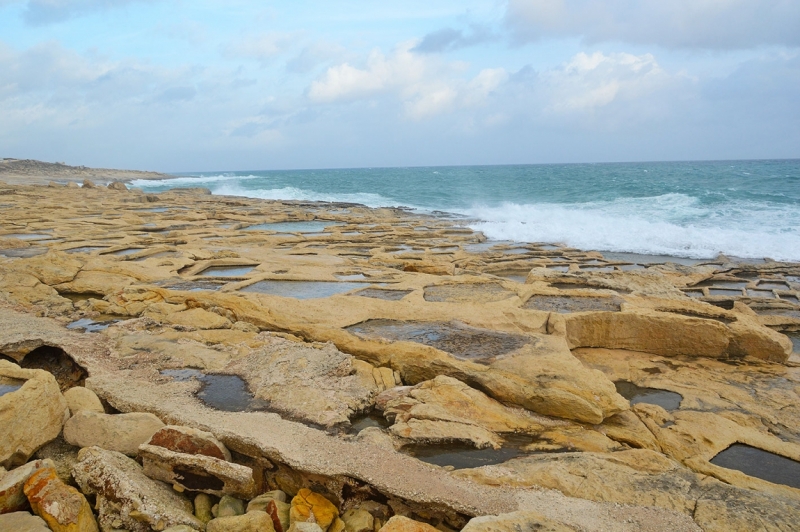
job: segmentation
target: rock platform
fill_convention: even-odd
[[[202,189],[179,189],[157,194],[87,183],[83,187],[52,184],[48,186],[0,185],[0,389],[0,435],[0,461],[0,523],[31,508],[53,530],[205,530],[318,529],[328,532],[433,528],[443,530],[508,527],[553,530],[792,530],[800,516],[800,487],[761,472],[750,474],[714,464],[719,453],[737,444],[800,462],[800,360],[794,350],[800,329],[800,264],[727,259],[653,264],[636,255],[617,260],[553,243],[491,243],[459,219],[353,205],[214,196]],[[69,515],[48,515],[49,499],[68,501]],[[659,404],[658,391],[678,394],[678,404]],[[649,395],[622,397],[627,390],[656,390]],[[21,494],[31,478],[29,506]]]

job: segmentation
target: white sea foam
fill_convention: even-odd
[[[560,242],[576,248],[604,251],[615,251],[700,258],[712,258],[721,253],[731,256],[750,258],[770,257],[776,260],[800,261],[800,213],[794,207],[764,209],[752,204],[732,202],[715,209],[702,206],[698,200],[678,193],[648,198],[626,198],[613,201],[576,204],[519,204],[507,203],[497,207],[474,207],[468,214],[483,221],[470,225],[473,229],[482,231],[489,239],[546,242]]]
[[[134,187],[152,188],[153,187],[169,187],[171,188],[184,186],[199,187],[206,187],[214,183],[258,179],[266,179],[262,176],[251,175],[243,176],[236,176],[232,174],[218,174],[220,175],[202,176],[189,176],[172,178],[159,180],[144,180],[142,179],[132,180],[130,184]]]
[[[234,182],[227,182],[212,188],[212,193],[218,195],[240,196],[263,199],[280,200],[294,200],[317,201],[352,203],[357,203],[372,207],[382,207],[399,205],[397,202],[378,194],[368,193],[343,193],[333,194],[319,192],[292,187],[286,187],[270,189],[249,189],[241,186]]]

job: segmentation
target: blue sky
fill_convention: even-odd
[[[789,0],[574,0],[261,2],[238,0],[0,0],[0,156],[60,161],[76,164],[169,171],[709,159],[800,158],[800,2]]]

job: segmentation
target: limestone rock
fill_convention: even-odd
[[[213,517],[212,512],[212,506],[213,506],[211,498],[208,494],[202,493],[198,493],[194,500],[194,514],[201,522],[206,523],[210,521]]]
[[[139,454],[143,461],[144,474],[152,478],[193,491],[199,491],[217,496],[232,495],[246,499],[254,497],[256,488],[252,469],[235,463],[200,454],[195,455],[175,452],[159,446],[144,444],[139,447]]]
[[[26,271],[34,276],[44,284],[51,286],[67,282],[72,281],[78,273],[83,265],[83,263],[72,255],[66,253],[51,250],[46,254],[30,258],[26,264]]]
[[[207,526],[206,532],[274,532],[272,521],[266,513],[261,511],[255,511],[240,515],[224,517],[219,517],[210,521]]]
[[[63,483],[58,477],[54,468],[40,468],[25,482],[24,491],[34,512],[42,518],[53,532],[98,532],[98,526],[89,504],[83,494],[74,488]]]
[[[374,532],[374,517],[367,511],[360,508],[347,510],[342,516],[342,519],[345,524],[346,532]]]
[[[177,325],[188,326],[200,329],[229,329],[232,325],[230,320],[219,315],[201,308],[195,308],[171,314],[165,317],[167,322]]]
[[[327,531],[330,526],[338,517],[338,509],[331,502],[321,495],[314,492],[306,488],[302,488],[292,500],[290,514],[290,520],[293,525],[296,522],[312,522],[318,524],[323,531]]]
[[[229,495],[225,495],[219,501],[216,517],[226,517],[242,515],[245,513],[245,509],[244,502],[240,499]]]
[[[316,523],[310,522],[294,522],[289,528],[287,532],[324,532],[322,528]]]
[[[100,400],[94,392],[86,387],[76,386],[66,391],[64,395],[71,413],[74,415],[83,410],[95,412],[103,414],[105,411]]]
[[[123,182],[119,181],[110,182],[107,186],[108,189],[120,191],[128,191],[127,187]]]
[[[468,524],[462,529],[462,532],[575,532],[574,528],[553,521],[535,512],[523,511],[509,513],[493,516],[486,516],[476,517],[470,520]]]
[[[139,446],[149,440],[164,424],[153,414],[147,413],[107,414],[84,410],[79,412],[68,420],[64,427],[64,437],[67,442],[78,447],[88,447],[95,446],[133,456],[137,454]]]
[[[384,416],[395,421],[390,430],[395,436],[414,442],[434,443],[458,441],[470,443],[479,448],[489,447],[500,448],[500,433],[533,433],[541,430],[548,421],[524,411],[507,407],[452,377],[440,376],[417,385],[407,395],[386,403]]]
[[[0,531],[7,532],[51,532],[51,530],[47,525],[44,520],[27,512],[15,512],[0,515]]]
[[[414,386],[397,386],[395,387],[386,389],[375,397],[375,408],[381,411],[385,410],[387,404],[395,400],[408,395],[414,388]]]
[[[315,345],[301,344],[280,338],[271,337],[265,340],[264,345],[247,356],[234,362],[227,367],[227,371],[242,375],[251,385],[255,398],[269,402],[270,408],[292,418],[325,426],[346,425],[353,414],[367,409],[375,392],[374,387],[365,387],[358,376],[353,374],[353,356],[340,352],[333,344]]]
[[[291,505],[287,503],[274,499],[273,498],[266,506],[265,512],[269,515],[273,522],[273,526],[277,532],[285,532],[290,528],[291,522]]]
[[[396,515],[389,519],[387,523],[381,528],[379,532],[435,532],[437,529],[428,524],[419,522],[402,516]]]
[[[169,425],[157,431],[148,442],[149,445],[158,446],[178,453],[197,454],[219,459],[230,461],[231,457],[230,453],[223,443],[221,442],[211,433],[189,427]]]
[[[46,444],[34,454],[34,458],[38,460],[48,460],[52,461],[59,477],[64,483],[71,484],[74,482],[72,478],[71,471],[72,467],[77,461],[77,456],[79,448],[68,444],[60,435],[59,437]]]
[[[177,525],[168,528],[163,531],[164,532],[196,532],[196,529],[193,528],[187,525]]]
[[[18,390],[0,396],[0,425],[3,435],[0,439],[0,465],[9,468],[25,463],[38,448],[57,437],[68,414],[67,404],[53,375],[45,371],[22,369],[18,365],[0,359],[0,379],[9,379],[23,384]]]
[[[191,502],[168,486],[146,476],[139,465],[132,459],[118,452],[105,450],[98,447],[90,447],[80,450],[79,461],[73,469],[73,476],[84,493],[96,495],[99,520],[102,529],[126,529],[132,532],[149,532],[153,529],[160,529],[183,524],[201,531],[205,525],[193,515]]]
[[[35,473],[40,469],[45,468],[54,469],[56,465],[50,460],[36,460],[27,463],[12,470],[4,475],[0,476],[0,514],[22,511],[28,508],[29,503],[24,493],[23,488],[26,481]]]

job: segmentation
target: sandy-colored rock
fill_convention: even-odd
[[[8,382],[22,385],[18,390],[0,396],[0,424],[3,436],[0,440],[0,465],[9,468],[25,463],[38,448],[57,437],[69,413],[66,402],[53,375],[45,371],[23,369],[7,360],[0,360],[0,378]]]
[[[144,444],[139,447],[139,455],[142,459],[144,473],[151,478],[162,481],[187,490],[198,491],[218,496],[231,495],[245,499],[255,496],[256,488],[252,468],[201,454],[178,453],[159,446]]]
[[[200,329],[226,329],[231,328],[232,324],[228,319],[219,315],[200,308],[191,309],[171,314],[166,316],[166,321],[173,324],[192,327]]]
[[[240,515],[224,517],[219,517],[210,521],[207,526],[206,532],[274,532],[272,521],[266,513],[261,511],[255,511]]]
[[[287,532],[324,532],[322,528],[316,523],[312,522],[305,522],[295,521],[289,528]]]
[[[63,393],[72,416],[81,411],[90,411],[103,414],[105,411],[101,402],[94,392],[84,387],[76,386]]]
[[[451,377],[440,376],[416,386],[405,396],[385,404],[384,416],[395,421],[390,430],[395,436],[411,442],[436,443],[457,441],[470,443],[479,448],[489,447],[500,448],[502,433],[534,433],[543,430],[546,425],[554,425],[552,421],[522,410],[509,408],[482,393]]]
[[[428,524],[413,520],[403,516],[396,515],[389,519],[387,523],[382,527],[379,532],[433,532],[437,529]]]
[[[345,528],[347,532],[373,532],[375,519],[368,511],[360,508],[357,508],[346,511],[341,518],[345,524]]]
[[[155,415],[147,413],[106,414],[83,410],[79,412],[70,418],[64,427],[64,437],[67,442],[78,447],[86,447],[97,446],[108,450],[121,452],[130,456],[135,456],[138,452],[139,446],[148,441],[164,424]]]
[[[25,482],[24,492],[30,503],[33,512],[42,518],[53,532],[98,532],[98,526],[89,504],[83,494],[74,488],[63,483],[58,477],[54,468],[40,468]]]
[[[296,522],[312,522],[318,524],[323,531],[327,531],[330,526],[338,517],[339,513],[337,508],[327,499],[321,495],[303,487],[291,501],[290,520],[292,524]]]
[[[217,517],[228,517],[242,515],[245,513],[245,508],[244,501],[231,495],[223,495],[219,501],[215,515]]]
[[[151,528],[162,529],[176,525],[184,524],[202,530],[205,524],[192,515],[192,503],[183,496],[173,491],[171,487],[147,477],[140,466],[132,459],[121,453],[102,449],[98,447],[90,447],[80,450],[79,461],[73,469],[73,476],[83,492],[96,495],[97,501],[98,520],[103,529],[122,528],[134,532],[150,532]]]
[[[52,532],[43,519],[28,512],[15,512],[0,515],[0,531],[7,532]]]
[[[533,512],[520,511],[494,516],[482,516],[473,518],[469,522],[462,530],[462,532],[575,532],[574,528],[561,524],[546,518],[540,514]]]
[[[23,488],[26,481],[36,472],[40,469],[44,468],[55,469],[55,464],[50,460],[34,460],[18,467],[0,476],[0,514],[22,511],[29,507],[29,503],[24,493]]]
[[[124,183],[120,181],[113,181],[107,185],[107,188],[112,190],[121,191],[128,191],[128,189]]]
[[[201,522],[206,523],[210,521],[213,517],[212,512],[212,507],[213,505],[211,497],[207,494],[203,493],[198,493],[194,499],[194,514]]]
[[[71,474],[71,469],[77,461],[77,455],[80,449],[67,443],[61,435],[59,437],[46,444],[42,447],[34,454],[34,458],[38,460],[48,460],[52,461],[59,477],[64,483],[71,484],[74,482]]]
[[[223,443],[218,440],[213,434],[191,427],[168,425],[157,431],[147,443],[151,445],[162,447],[176,453],[197,454],[219,459],[230,461],[231,457],[230,453]]]

